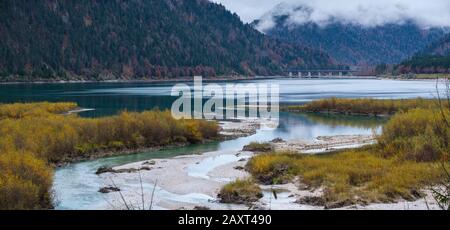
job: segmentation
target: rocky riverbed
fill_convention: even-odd
[[[226,150],[209,152],[198,155],[187,155],[166,159],[156,159],[133,163],[111,168],[99,174],[104,184],[103,188],[115,188],[102,191],[109,191],[103,195],[108,205],[103,209],[167,209],[171,210],[180,209],[215,209],[219,210],[226,209],[254,209],[291,210],[337,208],[344,209],[439,209],[428,190],[424,192],[428,195],[424,198],[413,202],[400,200],[396,203],[382,204],[374,204],[346,206],[326,207],[319,199],[323,189],[309,190],[302,186],[300,181],[282,185],[266,186],[260,185],[263,191],[264,197],[250,206],[245,205],[223,204],[216,198],[219,191],[226,183],[239,179],[244,179],[250,176],[245,170],[246,163],[255,153],[247,151]],[[372,136],[354,135],[340,135],[336,136],[318,136],[315,141],[295,140],[284,141],[279,139],[273,141],[274,149],[307,154],[320,153],[345,148],[352,148],[374,143],[376,139]],[[254,134],[261,126],[261,122],[255,121],[244,121],[240,122],[222,122],[222,135],[227,135],[231,137],[240,137]],[[274,189],[277,195],[276,199],[273,193]]]

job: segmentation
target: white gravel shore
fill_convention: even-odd
[[[104,209],[184,209],[207,208],[216,210],[229,209],[250,209],[244,205],[232,205],[219,203],[216,196],[223,185],[236,179],[249,177],[248,173],[242,169],[253,154],[252,152],[236,151],[215,151],[197,155],[187,155],[166,159],[158,159],[133,163],[113,168],[117,169],[139,169],[145,166],[146,170],[130,173],[106,173],[99,175],[104,180],[104,186],[117,186],[121,191],[104,194],[108,204]],[[290,184],[271,186],[261,186],[264,192],[264,197],[259,201],[251,208],[258,209],[287,210],[306,210],[325,209],[320,206],[303,205],[296,202],[299,198],[307,196],[320,196],[321,191],[300,190],[298,185],[291,183]],[[312,143],[300,140],[275,143],[276,149],[281,150],[299,151],[313,153],[360,146],[374,143],[374,138],[370,136],[344,136],[320,137]],[[438,205],[434,201],[429,191],[424,191],[428,194],[426,198],[411,202],[403,201],[387,204],[370,204],[366,206],[357,205],[343,208],[344,209],[364,209],[377,210],[381,209],[416,210],[439,209]],[[243,136],[252,134],[261,126],[254,121],[241,123],[229,122],[222,122],[223,135],[231,135]],[[272,194],[272,189],[279,191],[276,200]]]

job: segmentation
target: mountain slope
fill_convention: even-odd
[[[271,39],[241,22],[237,16],[232,14],[223,7],[205,0],[141,0],[119,1],[99,0],[95,1],[47,0],[30,1],[22,0],[5,0],[0,2],[0,56],[0,77],[4,80],[67,79],[125,79],[173,77],[199,75],[209,76],[234,74],[257,75],[270,75],[279,73],[288,66],[308,66],[315,67],[333,65],[333,61],[325,53],[300,45],[294,45]]]
[[[430,55],[444,55],[442,56],[449,55],[450,53],[450,34],[448,34],[438,41],[430,45],[423,50],[422,53]]]
[[[252,24],[255,28],[264,29],[265,33],[273,37],[300,44],[316,47],[320,47],[338,61],[348,64],[364,64],[397,63],[410,57],[431,43],[436,41],[444,35],[443,29],[422,29],[412,23],[396,24],[388,24],[371,27],[339,22],[335,20],[319,25],[313,22],[307,22],[296,24],[291,22],[296,20],[291,15],[301,15],[306,18],[311,13],[310,9],[303,7],[299,7],[289,14],[277,14],[271,15],[271,12],[267,13],[262,20],[256,21]],[[273,25],[265,29],[268,16]]]
[[[430,45],[422,51],[414,56],[410,59],[404,61],[396,67],[396,72],[401,74],[412,73],[424,73],[428,74],[435,73],[450,73],[450,33],[443,38],[437,42]]]

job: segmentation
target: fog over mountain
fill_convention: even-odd
[[[267,0],[244,0],[240,1],[232,0],[212,0],[212,1],[221,3],[230,10],[238,14],[244,22],[252,22],[253,20],[260,19],[258,29],[262,31],[269,29],[275,25],[274,18],[281,15],[288,15],[289,19],[285,22],[291,25],[313,22],[323,26],[333,22],[347,23],[372,27],[387,24],[401,24],[407,22],[413,22],[422,27],[450,27],[450,1],[444,0],[379,0],[375,1],[371,0]]]
[[[296,44],[300,44],[320,49],[326,52],[339,62],[354,65],[375,65],[383,63],[395,64],[409,58],[426,47],[442,38],[448,31],[450,24],[450,2],[437,0],[421,1],[392,0],[370,1],[364,0],[360,1],[346,0],[329,1],[323,0],[288,0],[279,3],[251,23],[254,28],[270,36]]]

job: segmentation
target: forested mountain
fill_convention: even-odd
[[[438,41],[430,45],[423,50],[422,53],[430,55],[449,55],[450,53],[450,34],[448,34]]]
[[[248,75],[268,75],[280,73],[285,68],[291,66],[307,66],[312,67],[329,66],[334,64],[327,54],[301,45],[295,45],[269,38],[249,26],[242,23],[237,15],[231,13],[222,6],[203,0],[75,0],[1,0],[0,5],[0,80],[70,79],[128,79],[173,77],[199,75],[208,76],[237,74]]]
[[[263,28],[266,34],[276,38],[283,39],[291,42],[320,48],[329,54],[338,61],[347,64],[362,65],[366,64],[371,65],[383,63],[392,64],[397,63],[412,56],[417,52],[423,49],[428,45],[440,39],[444,34],[443,29],[421,29],[413,23],[393,24],[380,25],[371,27],[333,21],[322,25],[312,22],[306,22],[298,24],[292,23],[295,19],[290,15],[270,15],[270,11],[265,17],[265,21],[258,20],[253,23],[254,27],[259,29]],[[298,7],[293,11],[305,11],[301,13],[297,12],[292,13],[307,18],[310,13],[309,8]],[[268,17],[272,17],[273,25],[268,28],[264,28],[266,22]]]
[[[450,33],[443,38],[436,42],[430,45],[410,59],[406,60],[396,67],[396,71],[401,74],[408,73],[450,73]]]

